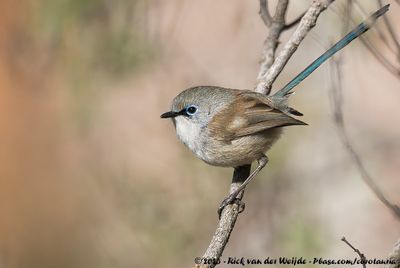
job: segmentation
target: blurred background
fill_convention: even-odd
[[[209,166],[194,157],[177,139],[171,121],[158,118],[161,113],[167,111],[174,96],[185,88],[197,85],[214,85],[251,90],[255,85],[260,55],[267,30],[258,14],[258,1],[226,0],[207,0],[199,1],[177,0],[164,1],[156,0],[49,0],[27,1],[1,0],[0,8],[0,267],[190,267],[195,257],[203,254],[214,232],[217,222],[216,208],[228,192],[232,169]],[[246,210],[240,217],[223,256],[264,258],[286,256],[340,258],[353,258],[356,254],[339,239],[344,236],[370,258],[385,258],[400,235],[399,222],[378,200],[364,182],[340,140],[334,122],[328,91],[330,85],[329,64],[325,64],[297,88],[297,93],[291,100],[291,105],[305,114],[304,119],[310,126],[287,128],[285,135],[268,154],[270,163],[247,189],[245,194]],[[400,100],[399,79],[385,69],[358,40],[343,50],[341,64],[343,76],[345,122],[351,141],[370,172],[389,200],[399,205],[400,139],[399,108]],[[338,0],[319,17],[318,24],[302,44],[274,85],[277,90],[300,71],[341,35],[345,1]],[[376,29],[366,34],[379,50],[396,64],[396,59],[384,45]],[[290,2],[287,20],[291,21],[309,6],[310,0]],[[400,24],[400,6],[393,1],[388,16],[394,26]],[[362,1],[363,8],[368,14],[377,8],[377,2]],[[355,8],[353,16],[357,23],[364,18],[359,8]],[[282,37],[283,43],[291,35],[289,30]],[[272,12],[276,1],[269,1]],[[385,29],[379,20],[378,27]]]

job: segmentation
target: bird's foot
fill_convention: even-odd
[[[241,199],[237,198],[235,194],[230,194],[229,196],[222,201],[217,211],[219,220],[221,217],[222,212],[227,205],[236,204],[238,207],[238,211],[239,213],[243,212],[245,208],[245,204]]]

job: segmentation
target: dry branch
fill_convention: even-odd
[[[399,206],[391,203],[385,196],[382,191],[375,182],[374,178],[370,175],[360,157],[354,148],[347,134],[345,126],[343,113],[342,108],[343,104],[342,89],[342,77],[339,66],[340,67],[339,63],[337,59],[331,59],[332,68],[331,69],[331,94],[332,104],[334,111],[334,122],[339,132],[340,138],[341,141],[351,157],[357,168],[363,180],[372,191],[379,200],[389,209],[398,220],[400,220],[400,210]]]
[[[394,30],[394,28],[386,15],[383,16],[384,23],[387,29],[392,40],[396,47],[397,59],[400,63],[400,43],[398,39]],[[378,0],[378,3],[381,8],[383,5],[382,0]]]
[[[263,59],[269,59],[268,55],[264,55],[269,50],[264,49],[262,57],[263,61],[260,67],[260,71],[258,77],[258,83],[256,87],[255,91],[265,94],[269,94],[271,90],[272,85],[300,44],[306,36],[311,29],[315,26],[317,19],[321,12],[327,8],[327,6],[334,0],[319,1],[315,0],[302,18],[298,26],[288,41],[284,46],[279,54],[269,69]],[[267,43],[269,35],[266,42]]]
[[[400,218],[400,211],[399,207],[389,202],[380,189],[366,170],[363,163],[351,144],[345,128],[344,119],[342,108],[343,104],[342,85],[342,79],[340,67],[341,56],[337,56],[336,58],[332,58],[330,62],[331,64],[331,87],[330,89],[332,104],[334,112],[334,121],[340,135],[341,141],[352,157],[361,174],[363,179],[382,203],[388,207],[399,220]],[[394,261],[394,264],[388,264],[383,267],[386,268],[400,268],[400,239],[394,247],[391,254],[389,255],[388,259]],[[352,7],[352,0],[349,0],[345,12],[346,16],[346,20],[344,24],[343,31],[346,32],[351,19]],[[361,260],[366,261],[366,256],[353,246],[343,237],[341,240],[354,250],[360,257]],[[373,46],[368,47],[369,42],[367,38],[364,38],[364,43],[372,53]],[[363,268],[366,268],[366,262],[362,263]],[[381,0],[378,0],[381,7],[382,5]],[[391,37],[395,39],[397,37],[393,36]],[[373,52],[374,56],[378,58]],[[388,21],[386,23],[390,24]],[[382,36],[380,36],[383,40]]]
[[[267,27],[271,27],[270,26],[272,22],[272,18],[270,14],[267,0],[260,0],[260,9],[259,13],[264,23]]]
[[[288,0],[281,0],[278,4],[276,8],[275,14],[271,21],[268,35],[264,43],[261,59],[260,69],[257,77],[258,83],[264,81],[264,77],[265,75],[271,67],[274,62],[276,49],[278,45],[280,36],[285,26],[285,16],[287,9],[288,4]],[[260,1],[260,6],[261,4],[260,10],[263,10],[263,5],[265,1]],[[267,91],[263,94],[270,94]],[[263,14],[263,12],[260,13]]]
[[[400,69],[393,64],[381,51],[381,49],[379,49],[371,42],[369,40],[366,36],[359,36],[362,43],[369,51],[373,56],[384,68],[395,76],[395,77],[400,78]],[[376,26],[376,32],[378,33],[379,37],[383,43],[395,56],[399,61],[400,57],[399,50],[392,48],[382,30],[379,30]],[[365,17],[367,13],[363,8],[360,2],[356,0],[352,0],[356,6],[357,6]],[[388,31],[393,31],[392,27],[390,23],[385,14],[383,18],[387,28],[391,29]],[[397,42],[396,36],[393,34],[390,38],[395,42]],[[397,43],[396,46],[397,48]]]
[[[343,238],[341,240],[345,243],[357,253],[362,261],[362,264],[363,268],[366,268],[366,258],[364,254],[359,250],[353,246],[350,242],[347,241],[345,237],[341,237]]]

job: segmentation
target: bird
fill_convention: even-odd
[[[237,168],[246,165],[250,165],[255,161],[259,162],[256,168],[239,187],[222,201],[218,209],[219,217],[223,209],[229,204],[236,202],[243,202],[236,197],[246,186],[265,166],[268,162],[268,158],[265,154],[281,136],[283,127],[298,125],[308,125],[295,117],[304,115],[288,105],[288,100],[294,88],[333,55],[369,29],[379,17],[388,11],[390,5],[385,5],[356,27],[303,70],[281,89],[271,95],[266,95],[250,90],[243,90],[212,86],[198,86],[189,88],[183,91],[173,99],[170,111],[163,113],[160,118],[171,118],[175,127],[176,133],[181,142],[187,146],[196,156],[208,164],[216,166]]]

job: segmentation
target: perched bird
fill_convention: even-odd
[[[376,20],[388,10],[388,4],[374,13],[366,20],[360,24],[313,62],[294,78],[284,87],[273,95],[269,96],[248,90],[241,90],[210,86],[200,86],[187,89],[174,98],[170,112],[162,113],[161,118],[172,118],[178,138],[199,158],[211,165],[227,167],[237,167],[250,164],[254,161],[258,161],[257,167],[235,192],[231,193],[221,204],[218,210],[219,215],[226,205],[235,201],[236,197],[259,171],[267,164],[268,159],[264,153],[278,140],[282,132],[282,127],[294,125],[307,125],[293,116],[303,116],[300,112],[288,106],[287,103],[291,90],[334,54],[370,28]]]

